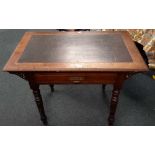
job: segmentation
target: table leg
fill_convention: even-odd
[[[120,87],[114,85],[114,87],[112,93],[111,103],[110,108],[110,112],[108,120],[108,124],[111,125],[113,125],[115,120],[115,114],[118,102],[119,98],[120,91]]]
[[[40,114],[41,120],[42,121],[44,125],[48,125],[47,119],[44,109],[42,98],[40,93],[39,84],[31,84],[30,82],[30,88],[32,89],[34,96],[36,104],[38,108]]]
[[[102,90],[105,91],[106,84],[102,84]]]
[[[51,92],[54,92],[54,85],[52,84],[49,85],[51,89]]]

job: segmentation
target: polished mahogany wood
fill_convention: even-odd
[[[34,79],[36,83],[43,84],[53,83],[58,84],[72,84],[76,83],[85,84],[92,84],[109,83],[114,83],[117,76],[117,73],[112,73],[104,72],[106,73],[97,72],[91,73],[93,72],[51,72],[49,73],[43,72],[41,73],[36,73],[33,75],[33,79]]]
[[[114,124],[116,108],[118,103],[119,95],[124,80],[128,78],[129,76],[138,72],[143,72],[148,70],[148,69],[144,62],[135,45],[127,32],[27,32],[23,37],[5,66],[3,70],[13,74],[15,74],[28,81],[31,89],[32,89],[34,96],[40,115],[42,122],[46,125],[48,124],[39,88],[39,84],[46,84],[50,86],[52,93],[54,90],[54,84],[102,84],[104,91],[105,87],[105,84],[113,84],[113,90],[111,100],[109,117],[108,118],[108,125],[113,125]]]
[[[32,89],[34,96],[36,104],[38,108],[40,114],[41,120],[42,121],[44,125],[48,125],[47,119],[44,108],[42,99],[39,88],[39,85],[31,82],[29,82],[30,88]]]

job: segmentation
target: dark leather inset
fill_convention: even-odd
[[[23,54],[19,60],[20,63],[24,62],[26,63],[31,62],[50,63],[65,63],[70,62],[68,63],[81,62],[96,62],[94,63],[100,62],[104,62],[102,63],[109,62],[131,62],[132,60],[120,34],[112,34],[96,35],[98,34],[90,35],[86,34],[76,35],[69,35],[65,34],[67,35],[33,35],[25,49],[23,53]]]

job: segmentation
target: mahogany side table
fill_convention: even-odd
[[[47,118],[45,113],[42,99],[39,88],[39,85],[44,84],[50,84],[52,92],[53,90],[53,84],[104,84],[113,84],[113,88],[111,100],[110,111],[108,119],[108,124],[113,125],[115,118],[115,113],[118,102],[119,95],[121,87],[125,79],[130,75],[137,72],[143,72],[148,70],[138,50],[127,32],[26,32],[8,61],[3,70],[13,74],[15,74],[28,81],[31,89],[32,89],[34,96],[43,124],[46,125],[48,124]]]

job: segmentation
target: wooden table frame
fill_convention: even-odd
[[[32,89],[34,96],[40,115],[42,121],[44,125],[48,124],[47,118],[45,113],[42,99],[39,88],[39,85],[44,84],[50,85],[52,91],[54,91],[53,87],[55,83],[56,84],[103,84],[103,86],[106,84],[113,84],[113,88],[111,100],[110,111],[108,119],[108,125],[113,125],[114,124],[116,108],[118,103],[119,94],[124,80],[128,78],[128,76],[134,73],[147,71],[147,66],[146,66],[137,49],[130,37],[128,33],[124,32],[83,32],[80,34],[76,32],[54,32],[56,33],[27,32],[25,34],[15,50],[15,51],[4,68],[4,70],[12,74],[15,74],[24,79],[28,81],[31,89]],[[18,61],[22,54],[32,35],[50,35],[54,34],[59,35],[68,35],[68,33],[71,35],[94,34],[98,34],[98,35],[115,33],[117,34],[121,34],[124,40],[124,42],[132,58],[133,62],[131,63],[73,63],[34,63],[19,63]]]

